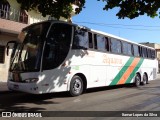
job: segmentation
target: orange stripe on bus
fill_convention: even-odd
[[[118,82],[117,84],[125,84],[126,81],[130,75],[133,71],[134,69],[137,65],[140,60],[140,58],[135,58],[132,63],[128,68],[121,78]]]

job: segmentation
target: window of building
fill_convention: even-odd
[[[5,46],[1,46],[0,44],[0,63],[4,63],[5,57]]]
[[[1,0],[0,3],[0,18],[7,19],[9,19],[10,11],[10,3],[9,5],[8,1],[4,0]]]
[[[116,53],[122,53],[121,48],[121,42],[120,41],[113,38],[111,38],[111,44],[110,42],[111,48],[111,52]]]
[[[27,24],[28,24],[28,16],[27,11],[23,10],[20,11],[19,22],[21,22]]]

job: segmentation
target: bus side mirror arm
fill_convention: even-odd
[[[9,44],[14,44],[14,45],[19,43],[16,41],[9,41],[6,46],[6,50],[7,48],[6,53],[8,57],[9,53]]]
[[[7,46],[7,50],[6,53],[8,57],[9,54],[9,46]]]

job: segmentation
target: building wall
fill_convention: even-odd
[[[5,49],[4,58],[4,63],[0,63],[0,82],[3,81],[1,82],[6,82],[6,81],[8,77],[8,71],[10,59],[11,49],[9,52],[9,56],[6,55],[6,51]],[[15,34],[5,33],[1,32],[0,35],[0,45],[2,46],[6,46],[7,42],[11,40],[16,40],[17,39],[17,35]]]

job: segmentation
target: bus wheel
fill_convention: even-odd
[[[142,85],[146,85],[148,83],[148,79],[146,74],[144,74],[143,77]]]
[[[71,81],[70,86],[70,95],[73,96],[77,96],[81,94],[82,94],[83,90],[83,83],[82,79],[78,76],[74,76]]]
[[[135,79],[135,86],[138,87],[139,87],[141,82],[140,77],[138,74],[136,74]]]

